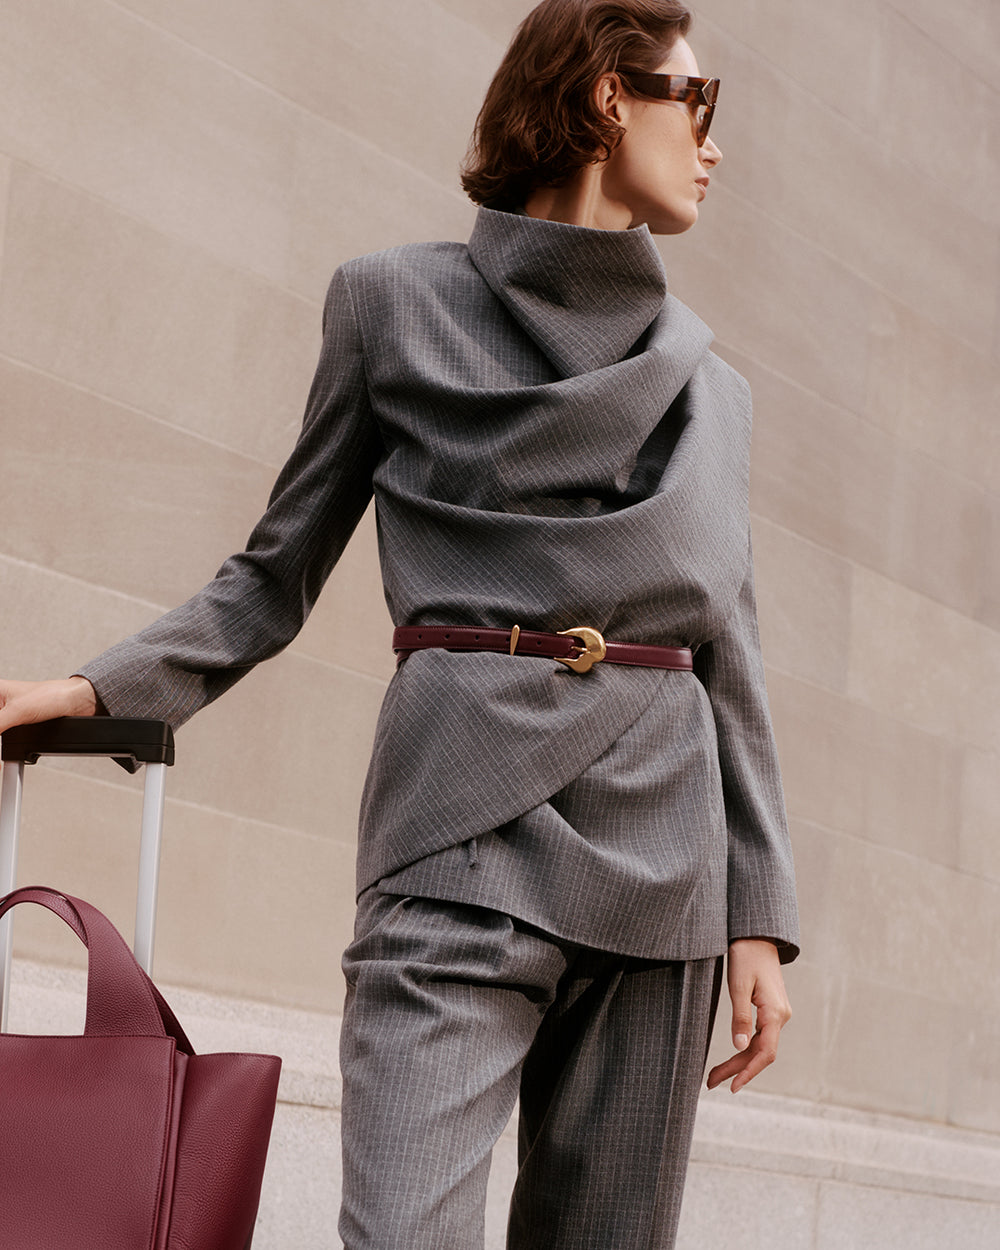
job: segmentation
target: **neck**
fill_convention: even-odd
[[[604,189],[601,166],[594,164],[579,170],[573,179],[562,187],[544,186],[536,189],[525,202],[525,212],[530,217],[603,230],[624,230],[635,224],[628,206],[607,196]]]

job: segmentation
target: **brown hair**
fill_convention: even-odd
[[[543,0],[520,25],[489,87],[477,121],[461,179],[463,188],[474,202],[500,208],[519,208],[532,190],[539,186],[564,184],[579,168],[596,160],[606,160],[622,138],[623,128],[598,110],[592,93],[602,74],[620,70],[654,72],[666,58],[675,41],[687,33],[693,16],[679,0]]]

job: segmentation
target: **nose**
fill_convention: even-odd
[[[704,166],[711,168],[718,164],[723,159],[723,154],[711,137],[707,137],[703,145],[699,150],[699,159]]]

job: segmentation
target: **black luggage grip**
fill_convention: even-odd
[[[175,756],[173,733],[167,721],[97,716],[93,717],[64,717],[34,724],[17,726],[5,731],[0,739],[0,755],[4,761],[20,761],[32,765],[43,755],[73,755],[110,757],[130,773],[136,773],[142,764],[151,763],[173,765]]]

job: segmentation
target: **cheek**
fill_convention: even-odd
[[[663,137],[659,146],[658,153],[660,168],[669,174],[678,184],[693,181],[699,172],[697,148],[693,130],[685,116],[683,128],[679,126],[672,127],[669,134]]]
[[[663,189],[679,187],[694,180],[698,176],[696,147],[693,134],[679,124],[666,124],[675,120],[689,126],[688,117],[668,118],[661,113],[658,118],[660,125],[647,124],[626,137],[622,145],[625,164],[632,178],[640,180],[648,186],[653,181]]]
[[[688,154],[677,150],[676,145],[660,142],[645,149],[631,153],[627,169],[629,183],[646,197],[663,202],[668,202],[676,198],[693,180],[696,175],[688,170],[690,162]]]

